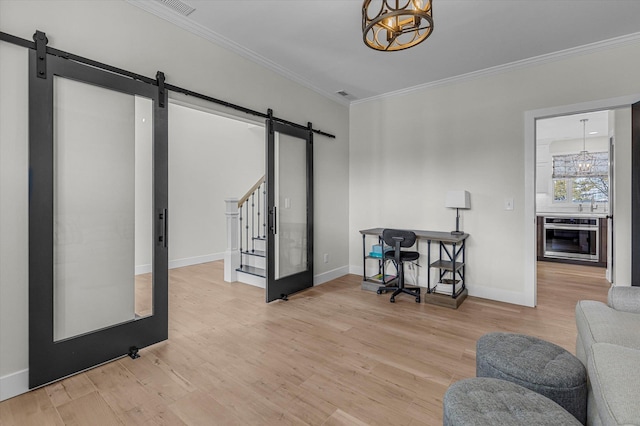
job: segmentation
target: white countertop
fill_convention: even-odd
[[[588,211],[580,212],[576,211],[574,212],[536,212],[536,216],[555,217],[565,217],[588,218],[605,218],[608,214],[607,212],[597,211],[592,212]]]

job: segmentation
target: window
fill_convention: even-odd
[[[577,167],[578,159],[578,154],[560,155],[553,156],[553,202],[559,203],[608,202],[609,186],[608,170],[609,166],[609,158],[607,152],[589,153],[593,158],[593,167],[588,173],[580,172]]]
[[[553,202],[581,203],[594,201],[603,203],[608,202],[608,195],[609,181],[608,177],[580,177],[576,178],[562,178],[553,180]]]

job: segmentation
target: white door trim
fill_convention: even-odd
[[[535,134],[535,123],[537,119],[617,108],[626,107],[640,100],[640,94],[626,96],[553,107],[527,111],[524,112],[524,175],[524,226],[525,232],[524,245],[524,288],[526,305],[533,307],[537,304],[537,284],[536,265],[536,225],[535,202],[535,160],[536,141]]]

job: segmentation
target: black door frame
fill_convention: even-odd
[[[632,220],[631,229],[631,286],[640,286],[640,101],[631,105],[631,147],[632,163],[631,180],[632,178],[631,215]]]
[[[29,50],[29,164],[30,182],[29,207],[29,388],[33,388],[128,354],[132,351],[168,339],[168,253],[166,237],[168,186],[167,164],[168,160],[168,110],[164,105],[164,91],[155,86],[52,55],[46,55],[46,70],[42,69],[41,53]],[[53,158],[54,152],[54,82],[55,75],[70,79],[133,95],[140,95],[154,100],[153,159],[153,201],[154,205],[153,234],[153,315],[60,341],[54,342],[53,269],[54,240],[53,236],[54,176]],[[163,76],[159,72],[159,87],[162,88]]]
[[[314,266],[314,255],[313,186],[313,135],[312,126],[309,122],[307,129],[303,129],[278,122],[268,118],[266,122],[266,166],[267,200],[268,225],[267,240],[266,300],[268,302],[279,299],[286,300],[289,295],[313,286]],[[307,226],[307,267],[305,271],[279,279],[275,278],[275,236],[277,232],[277,209],[275,197],[275,132],[301,139],[301,143],[306,143],[306,186],[307,208],[306,212]]]

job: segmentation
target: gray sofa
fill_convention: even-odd
[[[625,287],[617,286],[610,288],[607,305],[601,302],[584,300],[579,302],[576,306],[577,341],[576,346],[576,355],[587,368],[588,382],[587,425],[601,426],[618,425],[640,425],[640,287]]]

